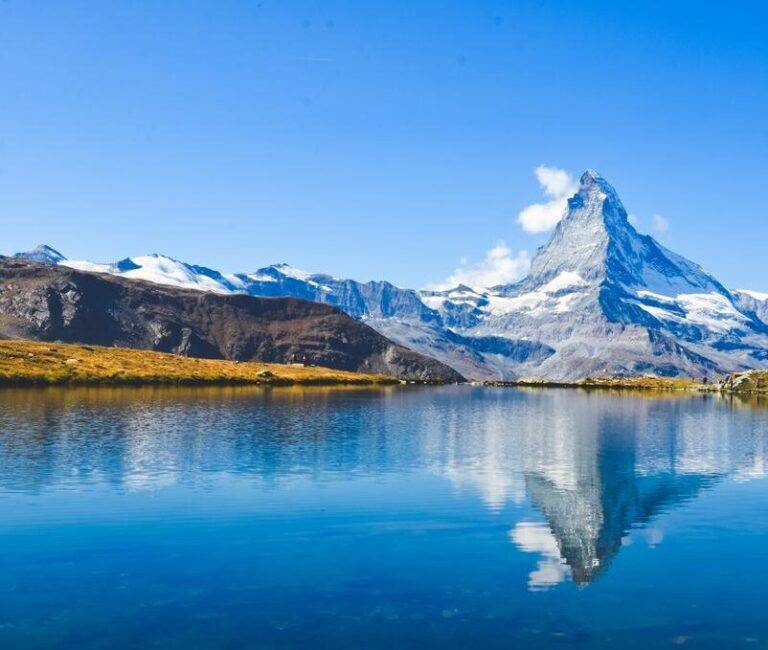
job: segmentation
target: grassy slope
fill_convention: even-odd
[[[189,358],[166,353],[120,348],[4,340],[0,342],[0,385],[27,384],[198,384],[330,385],[334,384],[363,385],[400,383],[395,379],[383,376],[341,371],[317,367],[297,367],[288,365],[251,362],[247,363]]]
[[[301,367],[251,362],[247,363],[189,358],[170,354],[132,349],[8,340],[0,340],[0,385],[61,384],[249,384],[272,385],[355,385],[398,384],[399,380],[383,376],[341,371],[318,367]],[[749,372],[750,382],[735,386],[731,383],[701,385],[690,379],[679,378],[635,377],[596,377],[566,384],[554,384],[537,380],[514,382],[487,382],[491,384],[546,387],[555,385],[584,388],[607,388],[629,390],[674,391],[717,391],[756,394],[768,393],[768,371]],[[732,375],[731,382],[740,375]]]

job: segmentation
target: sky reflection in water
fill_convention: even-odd
[[[396,632],[400,645],[505,646],[518,641],[537,648],[564,641],[589,647],[690,643],[701,646],[768,644],[768,626],[761,611],[766,587],[768,409],[710,396],[656,396],[453,387],[437,389],[133,389],[21,390],[0,392],[0,642],[7,647],[105,647],[111,645],[224,647],[241,644],[280,647],[308,644],[387,646]]]

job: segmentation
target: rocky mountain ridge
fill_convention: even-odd
[[[305,272],[285,264],[263,267],[251,273],[226,274],[159,255],[132,257],[113,264],[70,261],[48,246],[20,256],[76,268],[217,293],[242,293],[258,296],[290,296],[335,306],[400,344],[437,359],[473,379],[509,380],[532,377],[563,381],[575,380],[590,375],[632,375],[650,373],[666,376],[702,377],[768,366],[768,295],[746,290],[730,291],[702,268],[635,230],[615,189],[599,173],[589,170],[581,178],[578,192],[568,200],[568,210],[555,229],[548,243],[535,254],[528,276],[520,282],[478,290],[463,285],[447,291],[401,289],[387,282],[361,282]]]
[[[383,374],[409,380],[433,382],[458,382],[462,376],[443,364],[394,343],[370,328],[333,307],[294,298],[261,298],[240,294],[225,295],[158,285],[154,283],[79,270],[60,265],[37,263],[3,257],[0,261],[0,337],[146,349],[203,358],[315,365],[344,370]]]

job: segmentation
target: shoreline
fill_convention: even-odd
[[[629,377],[589,377],[571,382],[530,379],[524,379],[512,381],[486,381],[481,384],[490,387],[535,388],[556,388],[590,390],[603,390],[652,392],[679,392],[695,394],[726,394],[750,396],[768,396],[768,371],[753,370],[730,374],[720,382],[702,383],[690,378],[667,378],[651,376]]]
[[[70,344],[15,340],[0,340],[0,387],[83,386],[284,386],[388,386],[402,384],[402,380],[384,375],[337,370],[322,367],[254,362],[241,362],[185,357],[169,353],[123,348],[111,348],[92,345]]]
[[[18,387],[71,386],[259,386],[263,387],[298,386],[355,386],[444,385],[437,382],[405,380],[378,374],[336,370],[325,367],[256,362],[241,362],[180,356],[176,354],[137,349],[78,344],[53,343],[23,340],[0,340],[0,388]],[[505,388],[547,388],[624,391],[656,393],[727,394],[750,396],[768,396],[768,371],[746,371],[729,375],[721,381],[704,384],[689,378],[665,378],[652,376],[626,377],[590,377],[570,382],[532,378],[510,381],[494,380],[469,382],[465,385]]]

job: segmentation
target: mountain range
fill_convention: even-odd
[[[204,292],[74,269],[64,266],[17,259],[0,258],[0,338],[51,341],[146,349],[202,358],[301,364],[380,374],[421,382],[451,383],[462,381],[463,377],[444,364],[394,343],[371,328],[333,307],[291,297],[263,298],[245,295]]]
[[[698,265],[669,250],[649,236],[636,232],[615,189],[597,172],[587,171],[547,244],[533,258],[529,274],[520,282],[480,289],[461,285],[445,291],[403,289],[384,281],[364,282],[305,272],[286,264],[275,264],[247,273],[224,273],[157,254],[130,257],[111,264],[69,260],[48,245],[15,256],[45,264],[221,294],[245,294],[261,297],[290,297],[335,306],[396,343],[440,361],[472,380],[510,380],[533,377],[555,381],[570,381],[590,375],[629,375],[644,374],[701,377],[768,366],[768,294],[746,290],[730,290]]]

